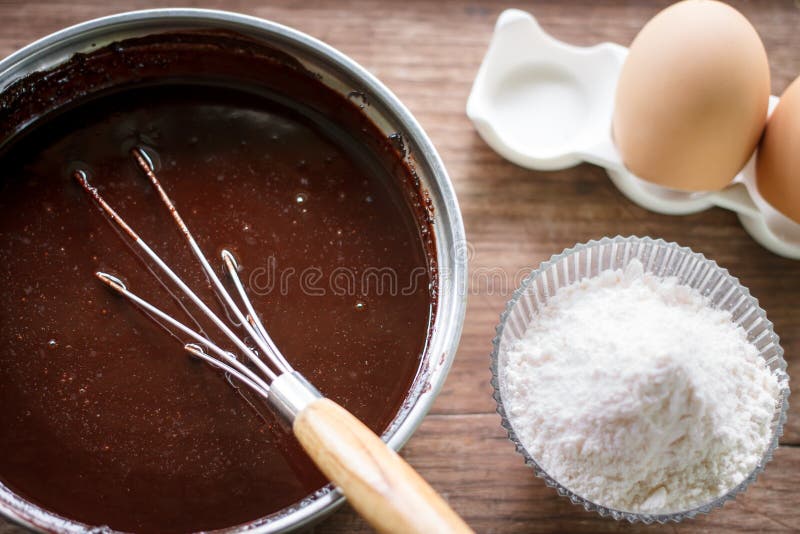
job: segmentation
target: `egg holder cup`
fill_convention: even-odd
[[[625,47],[610,42],[588,47],[571,46],[546,34],[530,13],[510,8],[499,16],[489,48],[477,75],[467,102],[467,114],[481,137],[501,156],[522,167],[548,171],[566,168],[585,162],[603,167],[617,188],[633,202],[646,209],[663,214],[684,215],[699,212],[715,206],[734,211],[746,231],[762,246],[781,256],[800,260],[800,225],[778,211],[763,198],[757,189],[755,166],[757,150],[728,186],[720,191],[694,193],[672,190],[640,179],[626,168],[612,138],[612,117],[617,82],[628,51]],[[770,115],[780,99],[772,95],[768,104]]]

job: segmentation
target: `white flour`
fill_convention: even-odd
[[[658,513],[684,510],[714,499],[740,483],[758,464],[770,440],[770,425],[779,394],[780,383],[765,365],[741,328],[733,324],[729,313],[711,309],[698,291],[643,273],[642,264],[635,260],[624,271],[607,271],[559,290],[509,354],[505,372],[504,406],[517,435],[530,454],[555,479],[578,494],[598,504],[633,512]]]

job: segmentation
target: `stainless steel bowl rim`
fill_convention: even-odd
[[[414,160],[430,169],[431,180],[422,180],[424,189],[429,193],[434,204],[434,232],[437,242],[437,262],[440,267],[438,305],[426,352],[429,366],[425,383],[413,405],[409,407],[399,425],[384,437],[390,447],[398,451],[422,421],[442,386],[454,359],[461,333],[466,305],[467,260],[461,250],[465,242],[464,227],[455,193],[442,161],[429,138],[410,112],[390,90],[359,64],[334,48],[306,34],[287,26],[255,17],[226,11],[188,8],[169,8],[126,12],[91,20],[60,30],[30,44],[0,61],[0,91],[24,75],[60,64],[65,57],[54,61],[48,56],[85,40],[93,34],[104,35],[116,30],[121,32],[119,37],[111,39],[108,43],[126,38],[125,32],[148,24],[193,27],[222,27],[269,40],[274,39],[318,56],[342,72],[358,80],[360,89],[379,101],[402,127],[401,133],[416,149],[413,153]],[[263,519],[225,531],[244,531],[258,533],[281,532],[298,529],[322,518],[344,502],[344,498],[338,490],[329,486],[314,496]],[[64,532],[111,532],[107,527],[92,527],[63,519],[20,498],[0,483],[0,514],[33,530],[47,529],[48,525],[42,524],[42,517],[63,522]],[[148,32],[135,31],[137,36]]]
[[[501,417],[501,424],[518,453],[523,456],[525,464],[532,468],[536,476],[543,479],[546,485],[556,490],[559,495],[568,498],[573,504],[581,506],[588,511],[595,511],[601,516],[634,523],[641,522],[646,524],[676,522],[692,518],[700,514],[706,514],[730,501],[754,482],[771,459],[780,439],[787,416],[790,391],[788,386],[781,391],[780,413],[775,430],[763,458],[752,472],[740,483],[725,494],[711,501],[687,510],[672,513],[658,514],[639,513],[616,509],[601,505],[579,495],[556,481],[528,452],[517,436],[504,408],[501,393],[499,366],[500,345],[507,318],[521,298],[536,281],[540,274],[559,264],[562,260],[586,249],[612,244],[639,244],[669,247],[709,264],[734,284],[752,304],[766,324],[777,348],[778,368],[788,380],[787,365],[778,335],[774,331],[772,322],[767,319],[766,313],[759,305],[758,301],[739,280],[715,262],[701,254],[673,242],[645,237],[619,235],[578,244],[554,255],[529,274],[515,291],[500,316],[500,321],[496,328],[496,335],[492,341],[491,365],[493,397],[497,405],[496,411]]]

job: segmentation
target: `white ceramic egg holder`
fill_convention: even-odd
[[[613,142],[611,125],[616,85],[628,51],[620,45],[607,43],[585,48],[568,45],[547,35],[529,13],[510,8],[500,15],[488,50],[474,83],[467,104],[467,114],[484,140],[503,157],[523,167],[540,170],[556,170],[587,162],[604,167],[616,187],[632,201],[649,210],[665,214],[684,215],[719,206],[736,212],[746,231],[765,248],[787,258],[800,259],[800,225],[774,209],[758,192],[755,177],[755,153],[727,188],[717,192],[689,193],[672,190],[644,181],[627,170]],[[777,105],[779,97],[770,96],[769,113]]]

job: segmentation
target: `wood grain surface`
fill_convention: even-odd
[[[558,172],[530,172],[505,161],[487,147],[473,129],[464,112],[468,92],[486,48],[498,13],[508,6],[530,10],[549,33],[570,43],[586,45],[608,40],[628,45],[639,28],[667,2],[551,1],[505,3],[407,0],[400,2],[278,0],[270,1],[166,1],[55,0],[39,2],[0,2],[0,54],[4,55],[53,31],[84,20],[125,10],[176,5],[228,9],[278,21],[320,38],[354,58],[386,83],[414,113],[441,152],[458,194],[471,247],[470,269],[497,269],[512,276],[521,273],[575,243],[608,235],[648,235],[678,242],[715,259],[733,273],[758,297],[781,337],[791,373],[800,360],[800,262],[783,259],[766,251],[748,237],[732,213],[719,209],[682,217],[653,214],[632,204],[617,191],[601,169],[586,164]],[[514,286],[478,284],[471,291],[463,337],[452,372],[432,411],[402,453],[478,532],[633,532],[663,530],[686,532],[757,531],[800,532],[800,422],[791,409],[781,447],[764,475],[744,495],[708,516],[666,527],[619,524],[575,507],[533,476],[501,431],[489,384],[488,355],[497,319]],[[800,4],[787,1],[731,2],[751,20],[764,41],[771,63],[773,93],[779,94],[800,71]],[[313,530],[320,533],[369,532],[364,523],[347,505]],[[18,527],[0,523],[0,534],[18,533]]]

